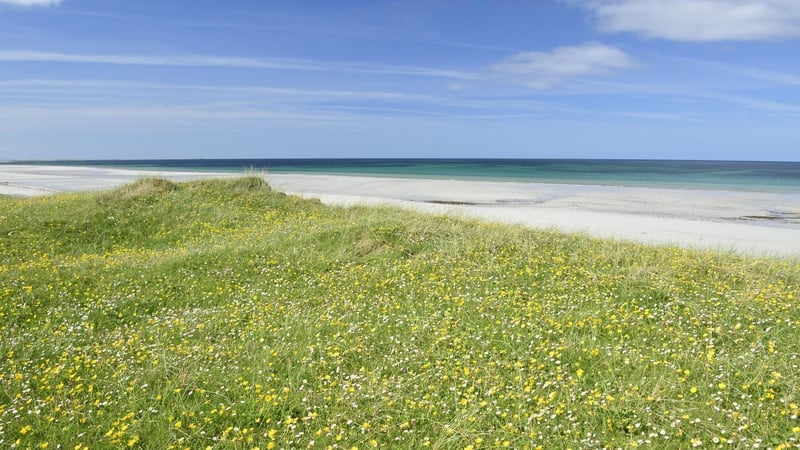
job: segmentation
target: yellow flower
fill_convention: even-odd
[[[32,430],[32,426],[31,425],[27,425],[20,429],[19,433],[23,435],[25,435]]]

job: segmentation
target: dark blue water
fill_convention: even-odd
[[[767,191],[778,192],[800,192],[800,162],[695,161],[667,160],[593,160],[551,159],[186,159],[166,160],[135,160],[37,161],[36,164],[111,167],[117,168],[238,172],[247,171],[273,173],[302,173],[457,179],[607,185]]]

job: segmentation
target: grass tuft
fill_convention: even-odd
[[[111,202],[121,200],[167,193],[175,191],[179,188],[178,184],[162,178],[152,177],[142,177],[132,183],[105,193],[98,194],[98,200],[101,201]]]
[[[256,175],[241,177],[229,181],[231,188],[238,191],[269,191],[270,187],[264,178]]]

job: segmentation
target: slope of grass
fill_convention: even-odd
[[[90,448],[635,448],[785,448],[797,445],[799,434],[800,264],[793,261],[617,243],[576,236],[414,214],[387,208],[332,208],[272,191],[260,178],[176,183],[148,178],[114,191],[24,199],[0,198],[0,448]]]

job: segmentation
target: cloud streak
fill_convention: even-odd
[[[679,99],[700,100],[706,107],[711,104],[707,101],[719,102],[723,104],[732,104],[745,107],[750,110],[773,113],[790,114],[794,115],[800,113],[800,105],[768,99],[763,97],[754,97],[742,94],[720,91],[710,91],[696,87],[686,86],[649,85],[643,84],[630,84],[610,82],[593,82],[598,92],[611,93],[619,95],[631,95],[639,97],[643,96],[672,101]]]
[[[702,66],[757,80],[764,81],[774,85],[785,86],[800,86],[800,76],[798,75],[760,68],[737,65],[712,61],[702,60],[687,58],[680,58],[683,60],[699,66]]]
[[[651,38],[690,42],[780,40],[800,37],[800,2],[792,0],[573,0],[567,0],[589,11],[595,18],[601,30],[609,32],[628,32]]]
[[[635,60],[624,52],[614,47],[594,42],[590,42],[582,45],[556,48],[549,52],[527,52],[519,53],[501,62],[491,66],[490,70],[496,79],[525,85],[535,89],[545,89],[564,84],[573,79],[594,76],[602,76],[611,74],[618,70],[637,67]]]
[[[82,54],[18,50],[0,51],[0,62],[36,62],[88,64],[127,65],[156,66],[206,67],[217,67],[247,69],[287,70],[376,74],[475,80],[479,75],[463,71],[417,66],[401,66],[359,63],[341,63],[288,59],[276,59],[245,57],[190,55],[168,56],[148,55]]]
[[[259,118],[280,117],[277,113],[313,117],[327,116],[334,112],[350,112],[397,113],[428,117],[446,116],[452,111],[483,109],[491,106],[484,102],[429,95],[390,91],[319,89],[301,89],[289,87],[213,85],[161,83],[145,81],[32,79],[0,80],[0,99],[24,112],[33,106],[41,111],[75,108],[77,114],[85,114],[101,106],[112,116],[121,115],[120,111],[148,111],[163,109],[162,117],[175,118],[182,115],[188,118],[216,117],[237,118]]]
[[[431,97],[400,92],[386,91],[361,91],[326,89],[302,89],[267,86],[242,86],[187,84],[160,83],[140,81],[94,80],[23,79],[0,81],[0,91],[18,92],[23,91],[48,92],[80,92],[85,90],[102,92],[106,97],[109,93],[118,92],[135,92],[144,90],[167,91],[204,91],[231,94],[281,96],[322,99],[390,100],[401,101],[423,100]]]
[[[19,7],[39,7],[58,6],[63,0],[0,0],[0,5],[7,5]]]

